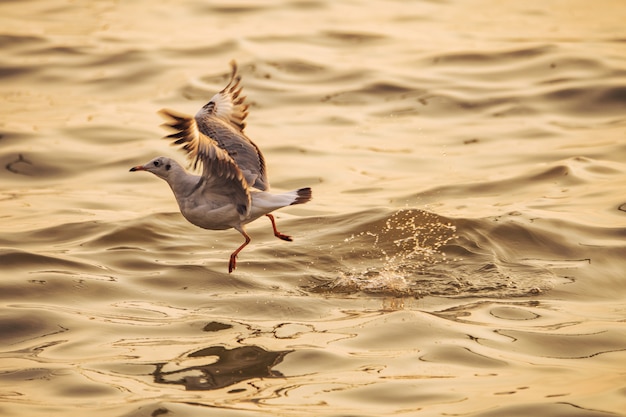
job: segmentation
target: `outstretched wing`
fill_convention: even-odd
[[[213,96],[209,102],[201,108],[195,116],[195,120],[199,131],[213,140],[232,157],[242,171],[251,186],[261,190],[267,190],[269,186],[264,158],[259,148],[247,137],[243,131],[245,127],[245,119],[248,114],[248,106],[245,102],[245,96],[241,95],[243,89],[240,85],[241,77],[237,72],[236,62],[232,61],[231,65],[232,69],[231,78],[225,88]]]
[[[240,85],[241,77],[238,73],[237,63],[234,60],[230,62],[232,72],[231,77],[226,87],[212,97],[208,103],[203,106],[196,116],[197,119],[199,115],[207,114],[220,119],[230,124],[240,132],[243,132],[245,125],[245,118],[247,118],[249,105],[245,103],[246,97],[241,95],[243,89]]]
[[[213,193],[230,197],[241,217],[249,216],[251,205],[251,200],[248,183],[243,174],[231,156],[212,139],[199,131],[196,121],[191,117],[163,109],[159,113],[169,121],[163,125],[176,131],[165,137],[175,145],[181,145],[186,154],[195,169],[200,163],[202,167],[202,176],[197,188],[203,187]]]

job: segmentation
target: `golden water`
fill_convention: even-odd
[[[33,0],[0,2],[0,203],[0,415],[5,416],[495,416],[626,416],[626,6],[621,0],[441,1],[374,1],[283,0],[254,2]],[[252,242],[240,255],[236,273],[227,274],[228,255],[242,242],[237,231],[204,231],[185,222],[165,182],[127,170],[160,155],[185,158],[163,140],[157,110],[166,107],[192,114],[226,83],[231,58],[238,61],[251,108],[246,132],[265,152],[272,188],[277,191],[312,186],[314,200],[276,213],[279,229],[295,238],[291,243],[273,238],[269,222],[261,219],[249,226]]]

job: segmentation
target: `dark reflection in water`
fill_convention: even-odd
[[[187,358],[207,358],[208,364],[195,365],[181,368],[171,371],[164,370],[170,362],[157,364],[153,374],[155,383],[184,385],[187,390],[213,390],[226,387],[248,379],[274,377],[283,377],[281,373],[271,369],[280,363],[291,350],[281,351],[268,351],[256,346],[245,346],[232,349],[228,349],[222,346],[214,346],[199,350],[188,355]],[[219,359],[214,361],[215,356]]]

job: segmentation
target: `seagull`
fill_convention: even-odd
[[[231,78],[225,88],[216,94],[193,117],[167,109],[159,110],[160,115],[168,121],[161,125],[175,132],[163,137],[186,152],[188,161],[194,170],[201,166],[201,174],[197,175],[189,172],[173,159],[161,155],[144,164],[132,167],[130,171],[147,171],[166,181],[172,190],[182,214],[189,222],[204,229],[217,230],[235,229],[244,237],[244,241],[230,256],[228,270],[231,274],[236,268],[237,255],[252,241],[244,226],[264,215],[269,218],[275,237],[287,241],[292,241],[291,237],[278,231],[274,217],[270,212],[287,206],[306,203],[311,200],[312,190],[308,187],[280,194],[270,193],[264,157],[260,150],[244,133],[245,123],[249,107],[242,95],[241,79],[235,61],[231,61]]]

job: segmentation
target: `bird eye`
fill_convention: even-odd
[[[154,166],[158,167],[160,163],[159,161],[154,161]]]

